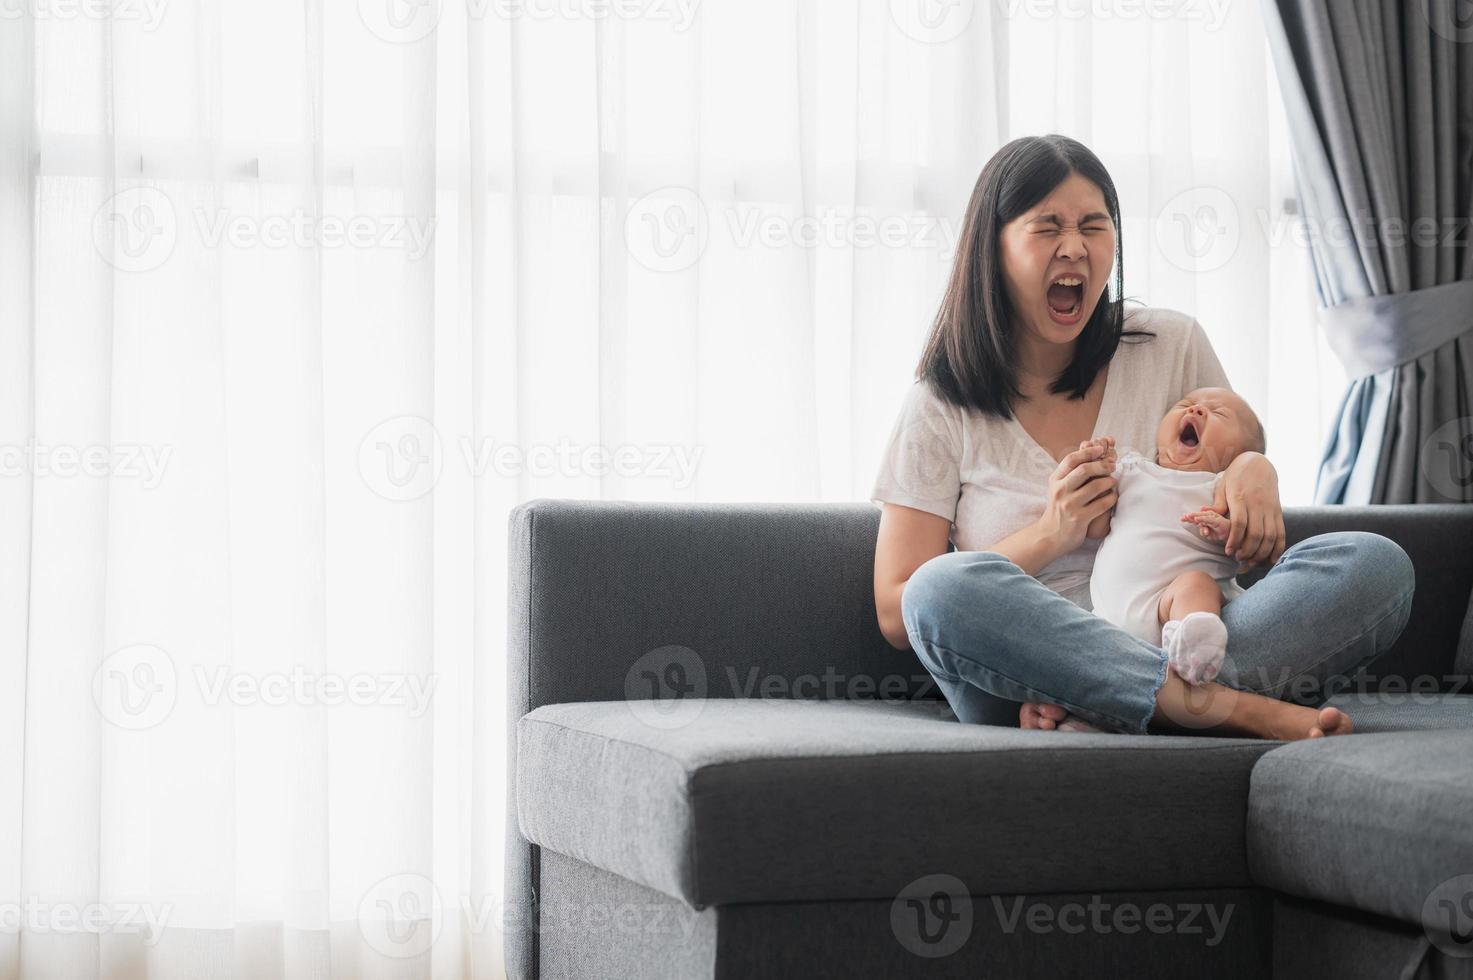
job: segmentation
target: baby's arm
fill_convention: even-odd
[[[1198,511],[1184,515],[1180,520],[1184,523],[1195,525],[1203,538],[1218,543],[1226,543],[1231,529],[1231,520],[1213,510],[1210,505],[1203,505]]]
[[[1109,533],[1114,507],[1093,519],[1088,526],[1086,533],[1086,539],[1102,539]],[[1105,436],[1098,440],[1082,442],[1080,448],[1087,448],[1096,444],[1105,446],[1105,455],[1101,458],[1116,461],[1115,441],[1113,437]]]
[[[1203,505],[1199,511],[1183,515],[1181,519],[1182,523],[1195,525],[1204,539],[1220,544],[1226,544],[1231,530],[1231,520],[1213,510],[1210,505]],[[1241,574],[1251,567],[1240,561],[1235,574]]]

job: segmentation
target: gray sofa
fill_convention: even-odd
[[[1291,542],[1332,529],[1376,530],[1403,545],[1417,568],[1415,607],[1401,639],[1356,688],[1336,695],[1359,727],[1356,736],[1290,744],[1246,739],[1039,732],[958,724],[912,653],[895,651],[878,632],[871,589],[878,511],[870,505],[665,504],[538,499],[515,508],[510,518],[510,801],[505,930],[508,975],[516,978],[871,977],[1473,977],[1473,687],[1464,688],[1473,662],[1473,506],[1292,507],[1285,515]]]

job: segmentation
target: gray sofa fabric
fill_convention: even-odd
[[[1473,894],[1473,730],[1373,734],[1291,743],[1265,755],[1253,770],[1248,809],[1247,848],[1254,881],[1291,895],[1324,901],[1418,924],[1439,885],[1465,875],[1467,885],[1449,899]]]
[[[1463,687],[1468,693],[1429,692],[1408,690],[1344,693],[1331,696],[1325,703],[1340,708],[1352,718],[1355,733],[1362,734],[1473,728],[1473,688]]]
[[[1246,882],[1246,775],[1227,778],[1187,801],[1233,811],[1205,816],[1213,845],[1146,851],[1127,815],[1175,790],[1191,794],[1200,788],[1190,768],[1205,759],[1233,774],[1277,753],[1272,742],[1239,749],[1226,740],[1149,738],[1116,750],[1118,736],[1069,736],[991,729],[973,732],[937,717],[871,712],[863,726],[844,710],[825,717],[846,722],[842,730],[812,731],[820,704],[789,704],[805,718],[735,720],[719,709],[686,727],[619,741],[610,716],[538,714],[535,733],[520,719],[547,706],[660,698],[659,709],[689,712],[696,701],[758,710],[791,698],[849,701],[870,712],[875,696],[945,712],[934,685],[912,653],[896,651],[878,633],[871,576],[879,513],[871,504],[674,504],[540,499],[517,506],[510,515],[508,651],[509,775],[505,946],[510,977],[539,977],[539,902],[559,897],[539,862],[557,856],[522,837],[520,819],[537,838],[616,866],[684,904],[719,903],[754,895],[870,894],[934,852],[960,856],[977,889],[1007,887],[1030,868],[1059,888],[1173,887],[1170,882]],[[1448,504],[1383,507],[1290,507],[1284,515],[1290,543],[1333,530],[1371,530],[1396,540],[1414,561],[1418,583],[1410,620],[1399,641],[1344,698],[1399,691],[1431,677],[1444,691],[1465,683],[1472,661],[1473,507]],[[1352,711],[1363,731],[1457,723],[1463,702],[1448,699],[1411,712],[1387,699]],[[597,745],[625,767],[613,775],[592,773]],[[961,830],[972,815],[983,832],[941,845],[932,838]],[[952,737],[980,739],[975,748],[932,750]],[[1162,827],[1205,818],[1185,807]],[[554,795],[542,776],[562,781],[568,792]],[[648,779],[648,799],[626,784]],[[1248,587],[1264,574],[1258,569],[1238,577]],[[661,840],[657,827],[689,835]],[[1051,808],[1062,787],[1069,806]],[[901,820],[907,798],[918,815]],[[867,849],[840,857],[840,845]]]
[[[640,718],[647,703],[593,703],[546,706],[527,715],[518,727],[520,830],[530,842],[606,869],[700,907],[727,903],[892,897],[909,882],[935,868],[946,868],[977,894],[1249,885],[1242,835],[1249,774],[1258,758],[1278,743],[1268,741],[1039,732],[957,724],[928,703],[710,700],[681,728],[657,729]]]
[[[947,895],[953,901],[940,908],[905,897],[879,900],[731,904],[695,911],[682,902],[575,859],[546,850],[540,866],[548,898],[540,938],[542,980],[664,980],[781,978],[852,980],[857,977],[1040,980],[1111,975],[1141,978],[1228,980],[1267,976],[1272,952],[1272,897],[1255,889],[1125,891],[1035,895]]]

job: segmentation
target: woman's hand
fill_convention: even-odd
[[[1286,548],[1286,536],[1279,496],[1276,470],[1265,455],[1255,452],[1243,452],[1233,459],[1217,487],[1211,509],[1229,519],[1231,523],[1223,553],[1239,558],[1240,571],[1257,564],[1274,565]]]
[[[1087,441],[1063,458],[1048,479],[1045,508],[1036,525],[1047,540],[1051,541],[1058,554],[1065,554],[1079,547],[1083,542],[1091,522],[1114,506],[1117,500],[1116,481],[1111,475],[1117,461],[1112,439],[1092,443]]]

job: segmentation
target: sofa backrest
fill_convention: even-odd
[[[914,653],[892,648],[879,632],[873,601],[873,560],[880,510],[867,503],[811,504],[664,503],[538,499],[517,506],[510,515],[510,664],[512,718],[547,703],[663,697],[940,697]],[[1450,675],[1473,579],[1473,505],[1293,506],[1284,513],[1290,543],[1331,530],[1370,530],[1401,543],[1414,562],[1418,586],[1412,618],[1397,645],[1372,669],[1377,678]],[[1262,577],[1263,569],[1239,576],[1245,587]]]
[[[882,696],[889,698],[941,697],[913,652],[893,649],[879,631],[873,600],[873,560],[879,510],[868,504],[675,504],[538,499],[513,509],[510,530],[510,668],[513,680],[513,716],[548,703],[692,696],[833,698]]]

